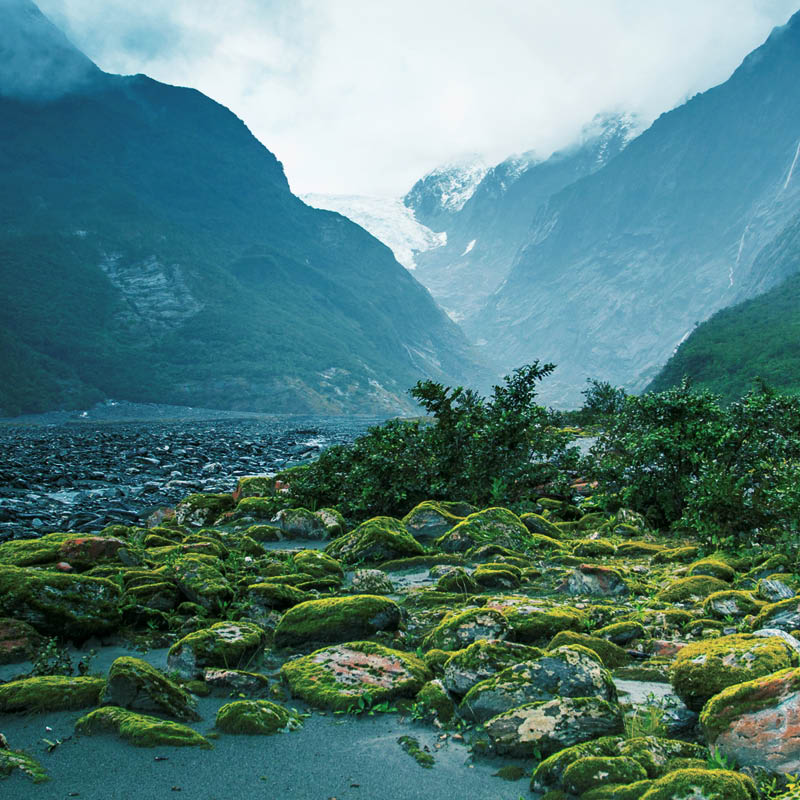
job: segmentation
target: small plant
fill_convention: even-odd
[[[650,694],[646,705],[636,707],[631,715],[627,716],[624,721],[624,730],[626,738],[630,739],[647,736],[663,736],[665,732],[664,716],[665,710],[662,704],[658,702],[654,696]]]
[[[720,751],[720,749],[712,747],[707,758],[707,768],[713,770],[737,770],[738,766],[734,759],[730,758]]]
[[[49,638],[39,652],[34,662],[30,675],[35,677],[57,675],[72,676],[74,669],[71,657],[67,648],[59,644],[57,638]]]

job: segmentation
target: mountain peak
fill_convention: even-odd
[[[0,0],[0,96],[43,99],[47,100],[82,88],[102,74],[93,62],[71,43],[64,33],[51,22],[31,0]]]

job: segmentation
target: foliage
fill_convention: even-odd
[[[351,445],[330,448],[310,467],[292,477],[291,495],[298,504],[332,505],[353,518],[364,518],[380,514],[401,516],[422,500],[465,500],[479,506],[519,503],[530,497],[536,486],[563,479],[563,469],[575,466],[578,455],[567,447],[573,435],[554,429],[550,412],[535,403],[536,384],[552,372],[554,365],[534,363],[515,370],[487,399],[463,387],[450,388],[429,380],[419,382],[409,391],[433,419],[420,421],[391,420],[370,430]]]

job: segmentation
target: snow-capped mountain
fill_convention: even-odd
[[[338,212],[361,226],[391,249],[397,261],[410,270],[416,269],[415,255],[445,245],[448,239],[445,232],[435,232],[417,220],[412,209],[406,206],[402,199],[373,196],[345,195],[331,195],[312,193],[300,196],[311,207]]]

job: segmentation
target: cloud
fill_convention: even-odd
[[[126,73],[144,72],[164,82],[194,86],[232,109],[283,163],[295,192],[402,194],[422,174],[440,162],[478,151],[494,162],[512,153],[534,149],[542,156],[570,142],[598,111],[628,110],[651,119],[694,94],[725,80],[749,51],[762,43],[773,26],[786,22],[798,0],[558,0],[290,0],[152,0],[137,5],[125,0],[41,0],[39,5],[103,70]]]

